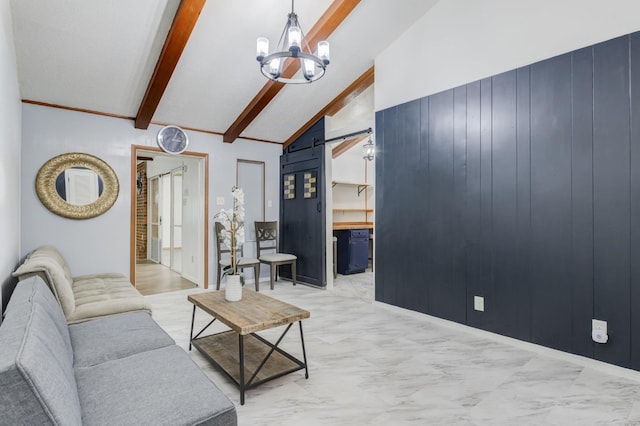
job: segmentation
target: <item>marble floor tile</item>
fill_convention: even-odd
[[[374,302],[372,272],[347,276],[339,275],[333,290],[323,290],[279,280],[274,291],[262,286],[264,293],[311,311],[311,317],[303,322],[310,377],[306,380],[302,371],[293,373],[248,391],[244,407],[240,405],[238,388],[195,349],[190,352],[191,357],[236,405],[240,425],[507,425],[640,425],[640,373],[621,369],[613,374],[607,369],[534,350],[460,326],[452,327],[426,316]],[[146,296],[153,306],[153,317],[187,351],[193,305],[187,301],[187,295],[204,290],[195,289]],[[292,329],[281,344],[295,355],[301,355],[299,334]],[[196,311],[196,329],[203,327],[210,319],[205,313]],[[278,328],[260,334],[271,339],[281,334]],[[213,324],[212,332],[225,330],[222,324]]]

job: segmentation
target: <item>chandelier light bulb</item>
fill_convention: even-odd
[[[269,66],[269,73],[274,76],[276,76],[280,74],[280,58],[275,58],[270,61]]]
[[[308,59],[304,59],[303,64],[303,71],[304,73],[307,78],[312,78],[315,74],[315,62],[312,60]]]
[[[267,38],[263,37],[258,37],[257,40],[257,60],[261,61],[264,57],[268,55],[269,45],[269,41]]]
[[[318,44],[318,55],[325,65],[328,65],[330,61],[330,46],[328,41],[324,40],[325,41],[320,41]]]
[[[293,52],[296,51],[300,51],[301,47],[302,33],[299,27],[295,26],[291,26],[288,31],[289,51]]]

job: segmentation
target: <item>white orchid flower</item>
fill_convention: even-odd
[[[237,265],[236,250],[240,248],[245,242],[244,219],[245,215],[244,200],[244,193],[242,189],[235,186],[232,188],[233,208],[225,210],[223,209],[213,217],[221,223],[224,228],[219,234],[225,245],[231,249],[231,269],[234,274],[237,272]]]

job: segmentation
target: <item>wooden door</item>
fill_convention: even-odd
[[[303,282],[322,287],[326,286],[326,252],[325,229],[325,187],[323,173],[324,146],[320,145],[295,152],[284,154],[281,158],[281,170],[280,221],[279,227],[280,251],[294,254],[298,257],[297,264],[297,280]],[[282,267],[281,276],[291,278],[291,272],[289,267]]]

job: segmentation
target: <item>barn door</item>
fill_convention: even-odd
[[[297,257],[297,280],[303,282],[322,287],[326,286],[325,248],[326,244],[325,233],[325,188],[323,173],[324,145],[318,147],[305,149],[290,153],[285,153],[281,158],[281,168],[280,225],[279,229],[280,239],[280,252],[294,253]],[[290,268],[282,267],[281,275],[290,278],[291,274]]]

